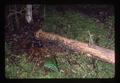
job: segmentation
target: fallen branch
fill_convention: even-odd
[[[73,50],[79,53],[80,52],[82,52],[90,54],[93,56],[98,58],[104,61],[114,64],[115,62],[115,54],[113,50],[108,49],[100,47],[95,45],[91,47],[86,43],[81,42],[76,40],[70,39],[63,37],[60,36],[55,34],[44,32],[40,30],[37,32],[36,33],[36,37],[42,39],[52,40],[57,41],[61,41],[64,45],[68,46]],[[87,56],[91,57],[88,55],[87,55]]]
[[[8,14],[7,18],[9,18],[14,15],[18,14],[22,15],[24,13],[21,13],[25,11],[25,9],[23,9],[19,11],[15,10],[10,10],[12,11]]]

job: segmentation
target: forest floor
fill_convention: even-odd
[[[67,54],[60,52],[53,54],[56,57],[49,57],[52,53],[50,54],[46,54],[46,53],[42,56],[47,56],[43,61],[42,66],[37,66],[37,62],[36,64],[28,59],[28,56],[31,54],[28,55],[26,52],[24,52],[20,54],[12,54],[11,49],[7,48],[10,46],[6,46],[5,65],[5,74],[6,78],[113,78],[115,75],[115,65],[104,62],[97,59],[96,60],[85,56],[87,54],[81,53],[82,54],[77,54],[71,53]],[[57,34],[64,37],[73,39],[84,42],[89,43],[89,37],[88,30],[93,36],[93,38],[94,44],[99,46],[113,50],[114,50],[114,15],[107,15],[107,11],[101,9],[99,12],[98,10],[95,14],[91,9],[89,12],[90,14],[87,13],[81,9],[81,11],[73,10],[65,10],[59,9],[57,10],[53,8],[55,7],[47,7],[46,5],[46,10],[44,22],[44,27],[43,25],[42,30],[48,32],[52,33]],[[38,50],[42,55],[42,51],[46,52],[45,51],[46,48],[42,50]],[[39,59],[38,62],[42,61],[43,60]],[[54,48],[53,52],[56,51]],[[110,10],[109,14],[111,12]],[[106,15],[106,16],[104,15],[105,13]]]

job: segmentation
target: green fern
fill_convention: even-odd
[[[58,67],[54,58],[47,58],[45,63],[44,66],[44,67],[57,72],[58,71]]]

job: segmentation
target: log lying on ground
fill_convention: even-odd
[[[93,56],[98,58],[104,61],[114,64],[115,62],[115,54],[113,50],[108,49],[100,47],[95,45],[91,47],[86,43],[81,42],[76,40],[70,39],[63,37],[60,36],[55,34],[44,32],[40,30],[37,32],[36,33],[36,37],[39,38],[44,39],[57,41],[61,41],[64,45],[69,46],[72,50],[73,48],[76,52],[80,53],[78,52],[82,52],[90,54]]]

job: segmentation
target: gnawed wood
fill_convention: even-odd
[[[32,17],[32,5],[27,5],[26,8],[26,13],[25,17],[28,23],[29,23],[33,20]]]
[[[70,39],[63,37],[60,36],[55,34],[44,32],[40,30],[37,32],[36,31],[36,36],[37,38],[50,40],[59,41],[63,43],[65,45],[70,47],[68,48],[70,48],[75,51],[79,53],[80,52],[88,53],[89,54],[93,55],[93,56],[98,58],[102,60],[107,62],[112,63],[114,64],[115,62],[115,54],[113,50],[108,49],[100,47],[95,45],[91,47],[86,43],[81,42],[76,40]],[[87,56],[89,56],[88,54]]]

